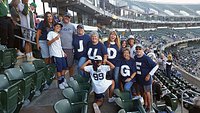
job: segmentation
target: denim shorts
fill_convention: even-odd
[[[66,70],[67,68],[67,66],[66,59],[63,57],[58,58],[60,57],[53,57],[54,62],[57,68],[57,72],[62,72],[62,70]]]
[[[44,58],[49,58],[50,56],[49,50],[49,46],[47,45],[47,41],[45,40],[39,40],[40,48],[41,50],[40,51],[43,59]]]

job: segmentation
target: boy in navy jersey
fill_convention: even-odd
[[[96,57],[92,60],[94,61],[88,60],[81,68],[81,69],[89,73],[92,80],[92,90],[94,91],[95,95],[95,102],[93,104],[94,109],[95,113],[100,113],[99,107],[102,106],[103,102],[103,100],[106,90],[109,89],[109,97],[108,102],[113,102],[115,98],[113,97],[113,93],[115,85],[115,84],[114,80],[107,80],[106,77],[106,73],[115,67],[111,62],[107,61],[105,63],[109,65],[102,65],[102,57],[100,56],[94,56]],[[91,65],[88,65],[89,64]]]
[[[141,44],[137,44],[139,45],[136,45],[136,54],[134,58],[135,58],[137,74],[137,79],[139,83],[140,87],[141,88],[143,92],[140,94],[143,94],[144,102],[146,110],[146,111],[150,111],[151,103],[151,98],[150,94],[152,86],[152,80],[151,75],[152,77],[158,68],[158,66],[151,58],[144,54],[144,52],[143,48]]]
[[[80,75],[85,76],[83,72],[81,70],[80,72],[80,67],[85,63],[87,59],[84,55],[86,54],[86,50],[89,43],[91,43],[91,41],[89,35],[85,34],[84,27],[84,26],[79,24],[77,27],[77,34],[73,36],[73,39],[72,44],[74,48],[74,59],[78,61],[77,67],[78,65],[77,70],[78,70]]]

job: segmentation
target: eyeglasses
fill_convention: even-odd
[[[136,50],[142,50],[142,48],[136,48]]]

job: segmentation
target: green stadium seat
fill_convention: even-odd
[[[42,60],[35,60],[34,59],[33,64],[36,70],[37,77],[37,81],[38,81],[36,85],[37,89],[37,91],[40,90],[42,90],[42,85],[43,87],[46,83],[48,78],[47,77],[47,72],[48,70],[44,61]]]
[[[79,84],[76,80],[71,80],[73,81],[69,81],[68,84],[71,88],[72,86],[72,89],[76,92],[85,91],[83,92],[88,92],[90,88],[90,86],[88,85],[83,85]]]
[[[23,71],[21,70],[23,69],[17,68],[8,68],[10,69],[6,69],[4,72],[7,76],[9,80],[9,82],[13,83],[12,84],[17,81],[21,80],[22,81],[20,87],[20,91],[22,94],[22,102],[23,102],[27,99],[28,99],[31,93],[32,88],[33,90],[32,85],[33,77],[28,75],[29,76],[24,75]]]
[[[21,101],[18,97],[19,97],[19,92],[21,81],[18,81],[12,84],[10,84],[8,79],[7,79],[6,75],[2,74],[0,74],[0,82],[1,80],[0,85],[0,113],[12,113],[17,110],[18,106],[18,102]]]
[[[121,109],[117,112],[120,113],[128,113],[123,109]],[[134,111],[136,112],[127,112],[130,113],[141,113],[138,111]]]
[[[41,88],[43,83],[44,73],[39,71],[36,71],[35,66],[32,64],[26,63],[22,63],[20,66],[20,67],[25,75],[26,76],[31,76],[33,80],[31,83],[32,83],[32,90],[33,92],[40,91]]]
[[[48,70],[47,71],[46,77],[47,75],[46,79],[47,77],[47,84],[50,85],[56,76],[55,77],[56,72],[56,68],[55,64],[49,64],[47,65],[46,65]]]
[[[62,93],[65,98],[69,99],[69,100],[71,104],[74,103],[80,103],[87,104],[88,96],[87,98],[87,93],[83,92],[74,92],[74,90],[73,89],[69,87],[69,88],[64,89]]]
[[[89,75],[88,78],[84,77],[82,77],[82,76],[78,74],[79,75],[75,75],[74,78],[78,83],[88,83],[89,79]]]
[[[13,54],[12,51],[11,51],[7,49],[3,50],[0,50],[0,68],[2,69],[6,69],[12,66],[13,65],[12,58],[13,58],[12,55]]]
[[[119,97],[115,99],[116,104],[127,112],[135,112],[146,113],[145,110],[142,105],[139,99],[129,100],[123,101],[125,100],[123,100]]]
[[[170,106],[173,111],[175,111],[177,109],[178,105],[178,100],[177,96],[172,93],[170,93],[166,94],[163,98],[164,99],[167,106]]]
[[[115,95],[119,97],[123,100],[130,100],[131,99],[130,92],[127,91],[123,92],[118,89],[115,89],[114,92]]]
[[[85,104],[86,105],[80,104],[74,104],[72,105],[69,101],[68,99],[63,99],[59,101],[54,104],[54,109],[56,113],[87,113],[88,106]]]

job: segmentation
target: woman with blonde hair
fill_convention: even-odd
[[[121,58],[120,54],[121,46],[119,36],[118,36],[116,31],[111,31],[109,35],[108,40],[104,42],[104,44],[106,47],[107,53],[108,51],[108,61],[110,61],[113,65],[114,63],[115,67],[114,69],[110,71],[109,76],[108,74],[107,79],[113,79],[115,80],[116,88],[119,88],[119,82],[118,84],[119,74],[119,66],[120,56]]]

